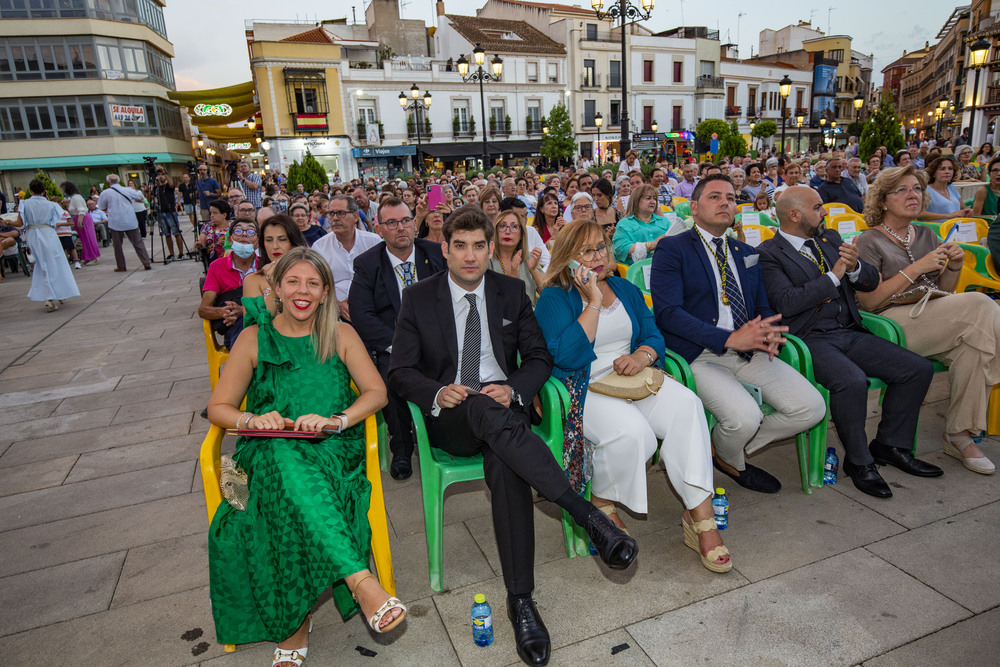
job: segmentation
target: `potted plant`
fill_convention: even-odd
[[[509,135],[511,131],[511,118],[509,115],[505,115],[504,126],[505,124],[505,132]]]
[[[456,113],[453,118],[453,134],[458,135],[460,130],[461,125],[459,115]]]
[[[415,134],[415,125],[414,121],[413,116],[407,116],[407,133],[411,136]]]
[[[496,117],[491,115],[489,118],[489,130],[491,135],[496,133]]]

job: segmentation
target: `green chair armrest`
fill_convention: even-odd
[[[879,337],[904,347],[906,346],[905,339],[905,335],[901,327],[895,321],[883,316],[869,312],[861,311],[862,324],[872,333]]]
[[[669,349],[665,349],[665,355],[663,360],[665,371],[673,377],[677,381],[692,391],[696,391],[694,377],[689,364],[685,359],[675,352]]]

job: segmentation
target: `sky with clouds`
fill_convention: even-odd
[[[854,49],[875,55],[875,81],[881,82],[880,70],[903,53],[923,47],[925,42],[936,43],[936,36],[956,5],[939,0],[829,0],[822,4],[806,2],[794,3],[779,2],[749,3],[744,0],[687,1],[654,4],[653,17],[645,24],[656,32],[681,25],[704,26],[719,30],[723,41],[738,42],[745,57],[757,49],[759,31],[766,28],[778,29],[791,23],[812,20],[813,25],[831,34],[852,35]],[[174,71],[178,90],[220,87],[246,81],[250,76],[244,24],[247,19],[317,20],[350,17],[353,0],[338,1],[298,0],[281,13],[272,0],[168,0],[164,11],[169,38],[175,46]],[[403,18],[422,19],[432,26],[435,19],[434,0],[400,0]],[[467,6],[454,0],[446,0],[446,12],[474,14]],[[364,17],[364,0],[356,0],[356,12],[360,23]],[[564,0],[565,4],[580,4],[589,8],[589,0]]]

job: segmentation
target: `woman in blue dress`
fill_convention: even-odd
[[[56,226],[62,223],[63,210],[59,205],[47,200],[45,185],[41,180],[35,179],[28,184],[32,196],[21,203],[20,212],[24,225],[27,243],[35,260],[31,287],[28,294],[29,299],[33,301],[45,301],[46,312],[54,312],[65,299],[81,296],[78,287],[56,232]]]

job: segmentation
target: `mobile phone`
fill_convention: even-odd
[[[443,192],[443,186],[439,185],[431,185],[428,189],[428,209],[432,211],[436,209],[440,205],[445,203],[445,198]]]
[[[575,272],[582,265],[576,260],[571,260],[568,265],[571,270]],[[587,284],[593,272],[588,269],[588,270],[582,281],[585,284]]]

